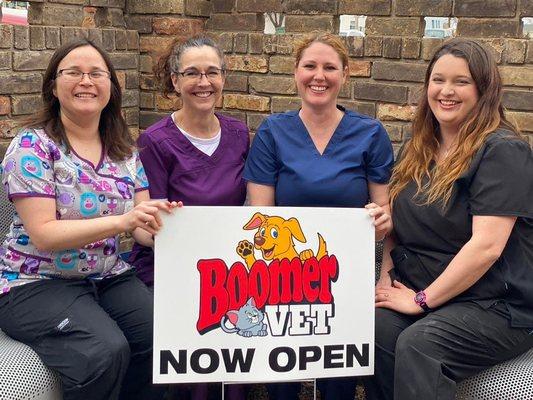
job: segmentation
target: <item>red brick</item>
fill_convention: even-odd
[[[167,35],[172,35],[182,37],[187,37],[196,35],[204,30],[204,21],[201,19],[190,19],[182,18],[162,17],[160,18],[154,18],[152,23],[154,32],[158,34]]]
[[[5,96],[0,96],[0,115],[6,115],[10,113],[11,109],[11,102],[9,97]]]

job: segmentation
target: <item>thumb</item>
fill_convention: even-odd
[[[402,283],[396,280],[393,281],[393,286],[400,289],[406,288],[406,286]]]

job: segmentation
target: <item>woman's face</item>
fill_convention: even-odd
[[[184,108],[191,110],[196,110],[201,112],[212,111],[221,95],[224,84],[225,78],[220,59],[216,50],[209,46],[189,48],[182,53],[179,62],[179,72],[172,75],[172,79],[175,90],[180,93],[183,103]]]
[[[429,106],[435,117],[441,126],[458,131],[461,125],[467,118],[477,103],[479,98],[477,87],[471,75],[467,62],[462,58],[454,56],[450,54],[446,54],[438,59],[435,63],[429,79],[427,93]]]
[[[295,69],[295,79],[298,92],[302,100],[303,106],[322,107],[336,105],[338,95],[343,85],[347,78],[347,69],[343,68],[342,61],[338,53],[330,46],[326,44],[318,42],[314,42],[303,51],[301,58]]]
[[[58,66],[53,93],[59,100],[62,115],[74,120],[86,119],[88,117],[99,118],[102,111],[106,106],[110,100],[111,88],[111,82],[109,78],[109,70],[104,60],[98,51],[91,46],[83,46],[74,49],[65,56],[61,61]],[[80,77],[75,78],[78,72],[86,73]],[[98,78],[91,78],[87,73],[92,73]],[[96,72],[101,70],[102,74]]]

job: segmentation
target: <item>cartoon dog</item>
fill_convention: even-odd
[[[244,260],[249,270],[256,260],[254,253],[254,248],[260,250],[262,258],[267,261],[276,259],[281,260],[285,258],[291,260],[297,257],[304,261],[314,256],[313,250],[308,249],[298,253],[295,248],[293,238],[302,243],[306,243],[306,239],[296,218],[285,219],[278,216],[269,216],[256,212],[243,228],[245,230],[249,230],[258,229],[254,236],[254,243],[252,244],[247,240],[243,240],[238,243],[236,250],[237,254]],[[319,246],[315,257],[320,260],[323,256],[327,255],[327,250],[326,243],[319,232],[318,234]]]

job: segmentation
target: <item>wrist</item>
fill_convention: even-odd
[[[426,294],[424,290],[420,290],[422,291],[417,292],[414,297],[414,302],[426,313],[432,311],[432,309],[427,305],[426,300]]]

